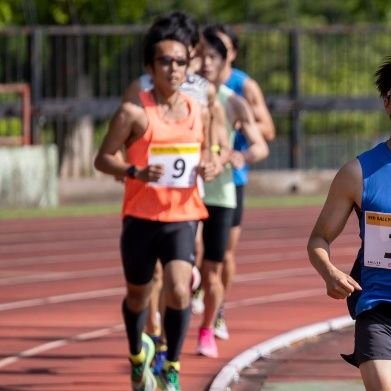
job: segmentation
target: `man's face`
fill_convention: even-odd
[[[179,42],[170,40],[166,40],[160,42],[155,45],[155,53],[153,65],[149,67],[149,70],[153,79],[155,86],[168,92],[176,91],[185,80],[188,61],[188,54],[185,46]]]
[[[202,73],[205,78],[212,83],[220,82],[219,78],[222,70],[224,69],[225,61],[219,53],[212,47],[208,43],[204,41],[202,48]]]
[[[237,52],[233,46],[232,42],[229,36],[223,33],[219,32],[218,31],[217,36],[220,38],[227,50],[227,60],[229,63],[229,64],[233,63],[237,56]]]

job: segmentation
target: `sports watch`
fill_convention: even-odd
[[[130,178],[134,179],[138,171],[139,170],[135,167],[137,166],[132,165],[127,169],[126,174],[126,176]]]

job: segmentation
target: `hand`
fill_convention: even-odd
[[[215,164],[213,162],[203,161],[202,161],[198,167],[198,174],[201,175],[202,179],[206,182],[212,181],[215,178],[216,174]]]
[[[335,268],[326,279],[327,295],[335,299],[345,299],[351,295],[355,291],[361,291],[362,289],[360,285],[350,276],[343,272]]]
[[[234,168],[238,169],[242,168],[245,164],[246,163],[244,155],[239,151],[235,151],[235,150],[231,152],[230,158],[230,162]]]
[[[214,175],[215,177],[221,174],[223,170],[224,167],[221,161],[220,156],[216,154],[212,154],[211,159],[211,161],[214,166]]]
[[[123,183],[125,182],[125,176],[123,175],[114,175],[114,177],[115,181]]]
[[[135,176],[136,179],[146,182],[157,182],[164,174],[164,166],[162,165],[149,165],[142,169],[141,170],[140,168]]]

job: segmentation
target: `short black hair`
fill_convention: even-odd
[[[213,29],[209,29],[209,27],[205,28],[202,34],[205,40],[211,47],[217,51],[224,60],[226,60],[227,56],[227,49],[224,44],[223,42]]]
[[[379,92],[381,97],[386,97],[388,92],[391,90],[391,56],[387,56],[389,57],[386,57],[383,63],[377,70],[375,74],[376,79],[375,83]]]
[[[191,44],[191,41],[188,29],[184,27],[177,17],[170,17],[170,13],[157,18],[147,32],[144,39],[144,65],[147,66],[152,65],[154,61],[155,51],[155,45],[161,41],[168,40],[176,41],[183,44],[186,48],[187,57],[189,57],[189,51],[188,49]]]
[[[237,34],[235,32],[229,25],[225,24],[215,23],[217,24],[211,24],[206,27],[206,29],[209,29],[215,33],[215,34],[220,33],[224,34],[224,35],[228,36],[231,41],[233,48],[237,51],[239,51],[239,38]]]
[[[166,15],[169,18],[176,21],[181,28],[188,31],[188,36],[191,46],[194,47],[199,43],[200,37],[199,30],[199,26],[195,19],[192,16],[181,11],[173,11]]]

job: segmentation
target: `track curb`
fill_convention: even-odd
[[[345,328],[353,325],[354,321],[348,316],[343,316],[311,324],[303,327],[297,328],[272,338],[254,346],[241,353],[225,365],[215,377],[208,391],[230,391],[229,385],[234,382],[238,381],[240,377],[240,372],[245,368],[249,366],[254,362],[262,357],[266,357],[273,352],[282,348],[287,347],[296,342],[323,334],[329,332]]]

